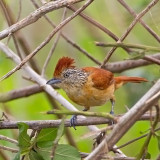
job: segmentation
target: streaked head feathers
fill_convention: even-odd
[[[74,59],[67,57],[63,57],[60,59],[59,60],[56,66],[54,73],[54,77],[56,77],[60,75],[63,71],[64,70],[70,68],[74,68],[76,67],[72,64],[76,63],[74,61]]]

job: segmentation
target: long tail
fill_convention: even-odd
[[[116,89],[120,88],[121,86],[129,82],[134,83],[148,82],[148,80],[144,78],[140,77],[130,77],[124,76],[120,76],[118,77],[114,77],[115,81],[115,85]]]

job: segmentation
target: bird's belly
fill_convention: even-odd
[[[104,104],[110,99],[113,97],[114,91],[115,90],[114,85],[109,86],[107,89],[102,90],[91,87],[88,87],[86,86],[82,88],[72,88],[72,91],[66,92],[69,98],[74,102],[80,105],[88,107],[97,106],[103,105]]]

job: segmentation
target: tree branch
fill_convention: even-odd
[[[61,125],[61,120],[39,120],[35,121],[1,121],[0,124],[0,129],[18,129],[17,123],[22,122],[28,124],[30,129],[39,129],[46,128],[59,127],[60,123]],[[91,117],[83,118],[79,118],[79,115],[78,117],[76,126],[83,126],[94,125],[109,124],[111,122],[110,119],[101,117]],[[143,120],[148,120],[152,119],[153,120],[155,119],[155,115],[145,114],[138,119],[139,121]],[[70,127],[70,120],[66,120],[65,123],[65,127]],[[113,117],[119,121],[124,115],[120,115]]]
[[[23,70],[31,77],[33,77],[31,78],[38,83],[36,84],[40,84],[38,85],[43,88],[45,92],[51,96],[51,97],[55,99],[63,106],[68,109],[72,111],[77,111],[77,109],[62,96],[51,87],[52,86],[46,85],[46,83],[47,81],[39,75],[26,64],[23,66]],[[20,58],[11,50],[4,44],[1,41],[0,43],[0,49],[9,57],[17,64],[21,63],[20,62]],[[88,126],[88,127],[90,130],[95,131],[100,130],[95,126]],[[81,117],[83,117],[82,115]]]
[[[18,152],[18,149],[14,149],[12,148],[0,145],[0,149],[6,150],[11,152],[16,153]]]
[[[79,2],[84,1],[82,0],[59,0],[55,1],[52,1],[48,3],[47,3],[33,12],[25,18],[15,24],[14,24],[6,29],[0,32],[0,40],[6,37],[10,34],[15,32],[35,22],[45,14],[54,10],[56,10],[60,8],[67,7],[69,5]]]
[[[37,93],[43,92],[43,88],[41,86],[37,85],[33,85],[22,88],[10,91],[5,93],[1,93],[0,96],[0,102],[5,102],[13,100],[20,98],[27,97],[33,95]],[[139,60],[139,59],[137,60],[130,60],[115,62],[109,63],[105,65],[105,69],[109,70],[110,71],[115,73],[119,73],[129,69],[133,69],[139,67],[153,64],[153,63],[143,60]],[[160,60],[160,53],[156,54],[149,56],[150,58],[154,57],[156,59]],[[58,88],[54,86],[54,89],[58,89]]]
[[[5,136],[1,135],[0,136],[0,140],[2,140],[10,142],[16,144],[18,144],[18,141],[15,140]]]
[[[135,18],[126,30],[124,34],[121,36],[117,42],[122,42],[128,35],[140,19],[154,6],[156,5],[156,2],[157,4],[159,0],[154,0],[150,3],[148,3],[150,4],[135,17]],[[110,58],[114,52],[117,48],[118,47],[113,47],[108,53],[103,62],[101,65],[102,69],[103,68]]]
[[[91,55],[91,54],[86,51],[86,50],[82,48],[76,43],[66,35],[62,32],[61,31],[61,35],[64,39],[68,43],[72,46],[78,50],[94,62],[98,65],[102,64],[96,59],[92,56]],[[54,24],[53,23],[47,15],[44,15],[44,17],[49,24],[54,28],[57,26]],[[34,1],[36,0],[31,0],[33,4],[36,8],[39,8],[39,5]]]
[[[93,159],[93,158],[96,154],[100,154],[106,144],[107,144],[109,151],[119,140],[129,129],[141,116],[142,115],[157,102],[160,97],[160,79],[159,79],[151,89],[135,104],[120,120],[115,126],[112,131],[100,144],[85,160],[89,160]],[[157,94],[158,92],[159,94]]]
[[[128,60],[116,62],[108,63],[104,66],[104,69],[106,69],[116,73],[119,73],[125,71],[129,69],[133,69],[139,67],[149,65],[154,63],[152,62],[140,59],[136,60]],[[154,54],[152,55],[146,57],[148,57],[160,60],[160,53],[156,53],[158,54]]]
[[[88,0],[84,5],[71,15],[71,16],[67,18],[56,27],[43,42],[31,53],[25,58],[13,69],[1,78],[0,81],[1,81],[7,78],[17,71],[18,70],[26,63],[34,56],[38,53],[37,52],[45,46],[60,29],[68,23],[74,18],[81,12],[89,6],[94,0]]]
[[[146,24],[145,23],[141,18],[139,21],[139,23],[154,37],[160,44],[160,36],[159,38],[158,34],[155,33],[154,30],[153,30]],[[118,0],[120,4],[122,4],[123,7],[126,8],[127,11],[133,16],[134,16],[135,19],[137,15],[135,11],[127,5],[127,3],[123,0]]]

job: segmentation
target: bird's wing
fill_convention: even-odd
[[[103,69],[92,67],[86,67],[84,68],[83,69],[83,70],[89,73],[88,80],[92,82],[92,86],[98,89],[101,89],[102,90],[107,88],[112,84],[114,83],[114,78],[113,73],[112,73],[109,71]]]

